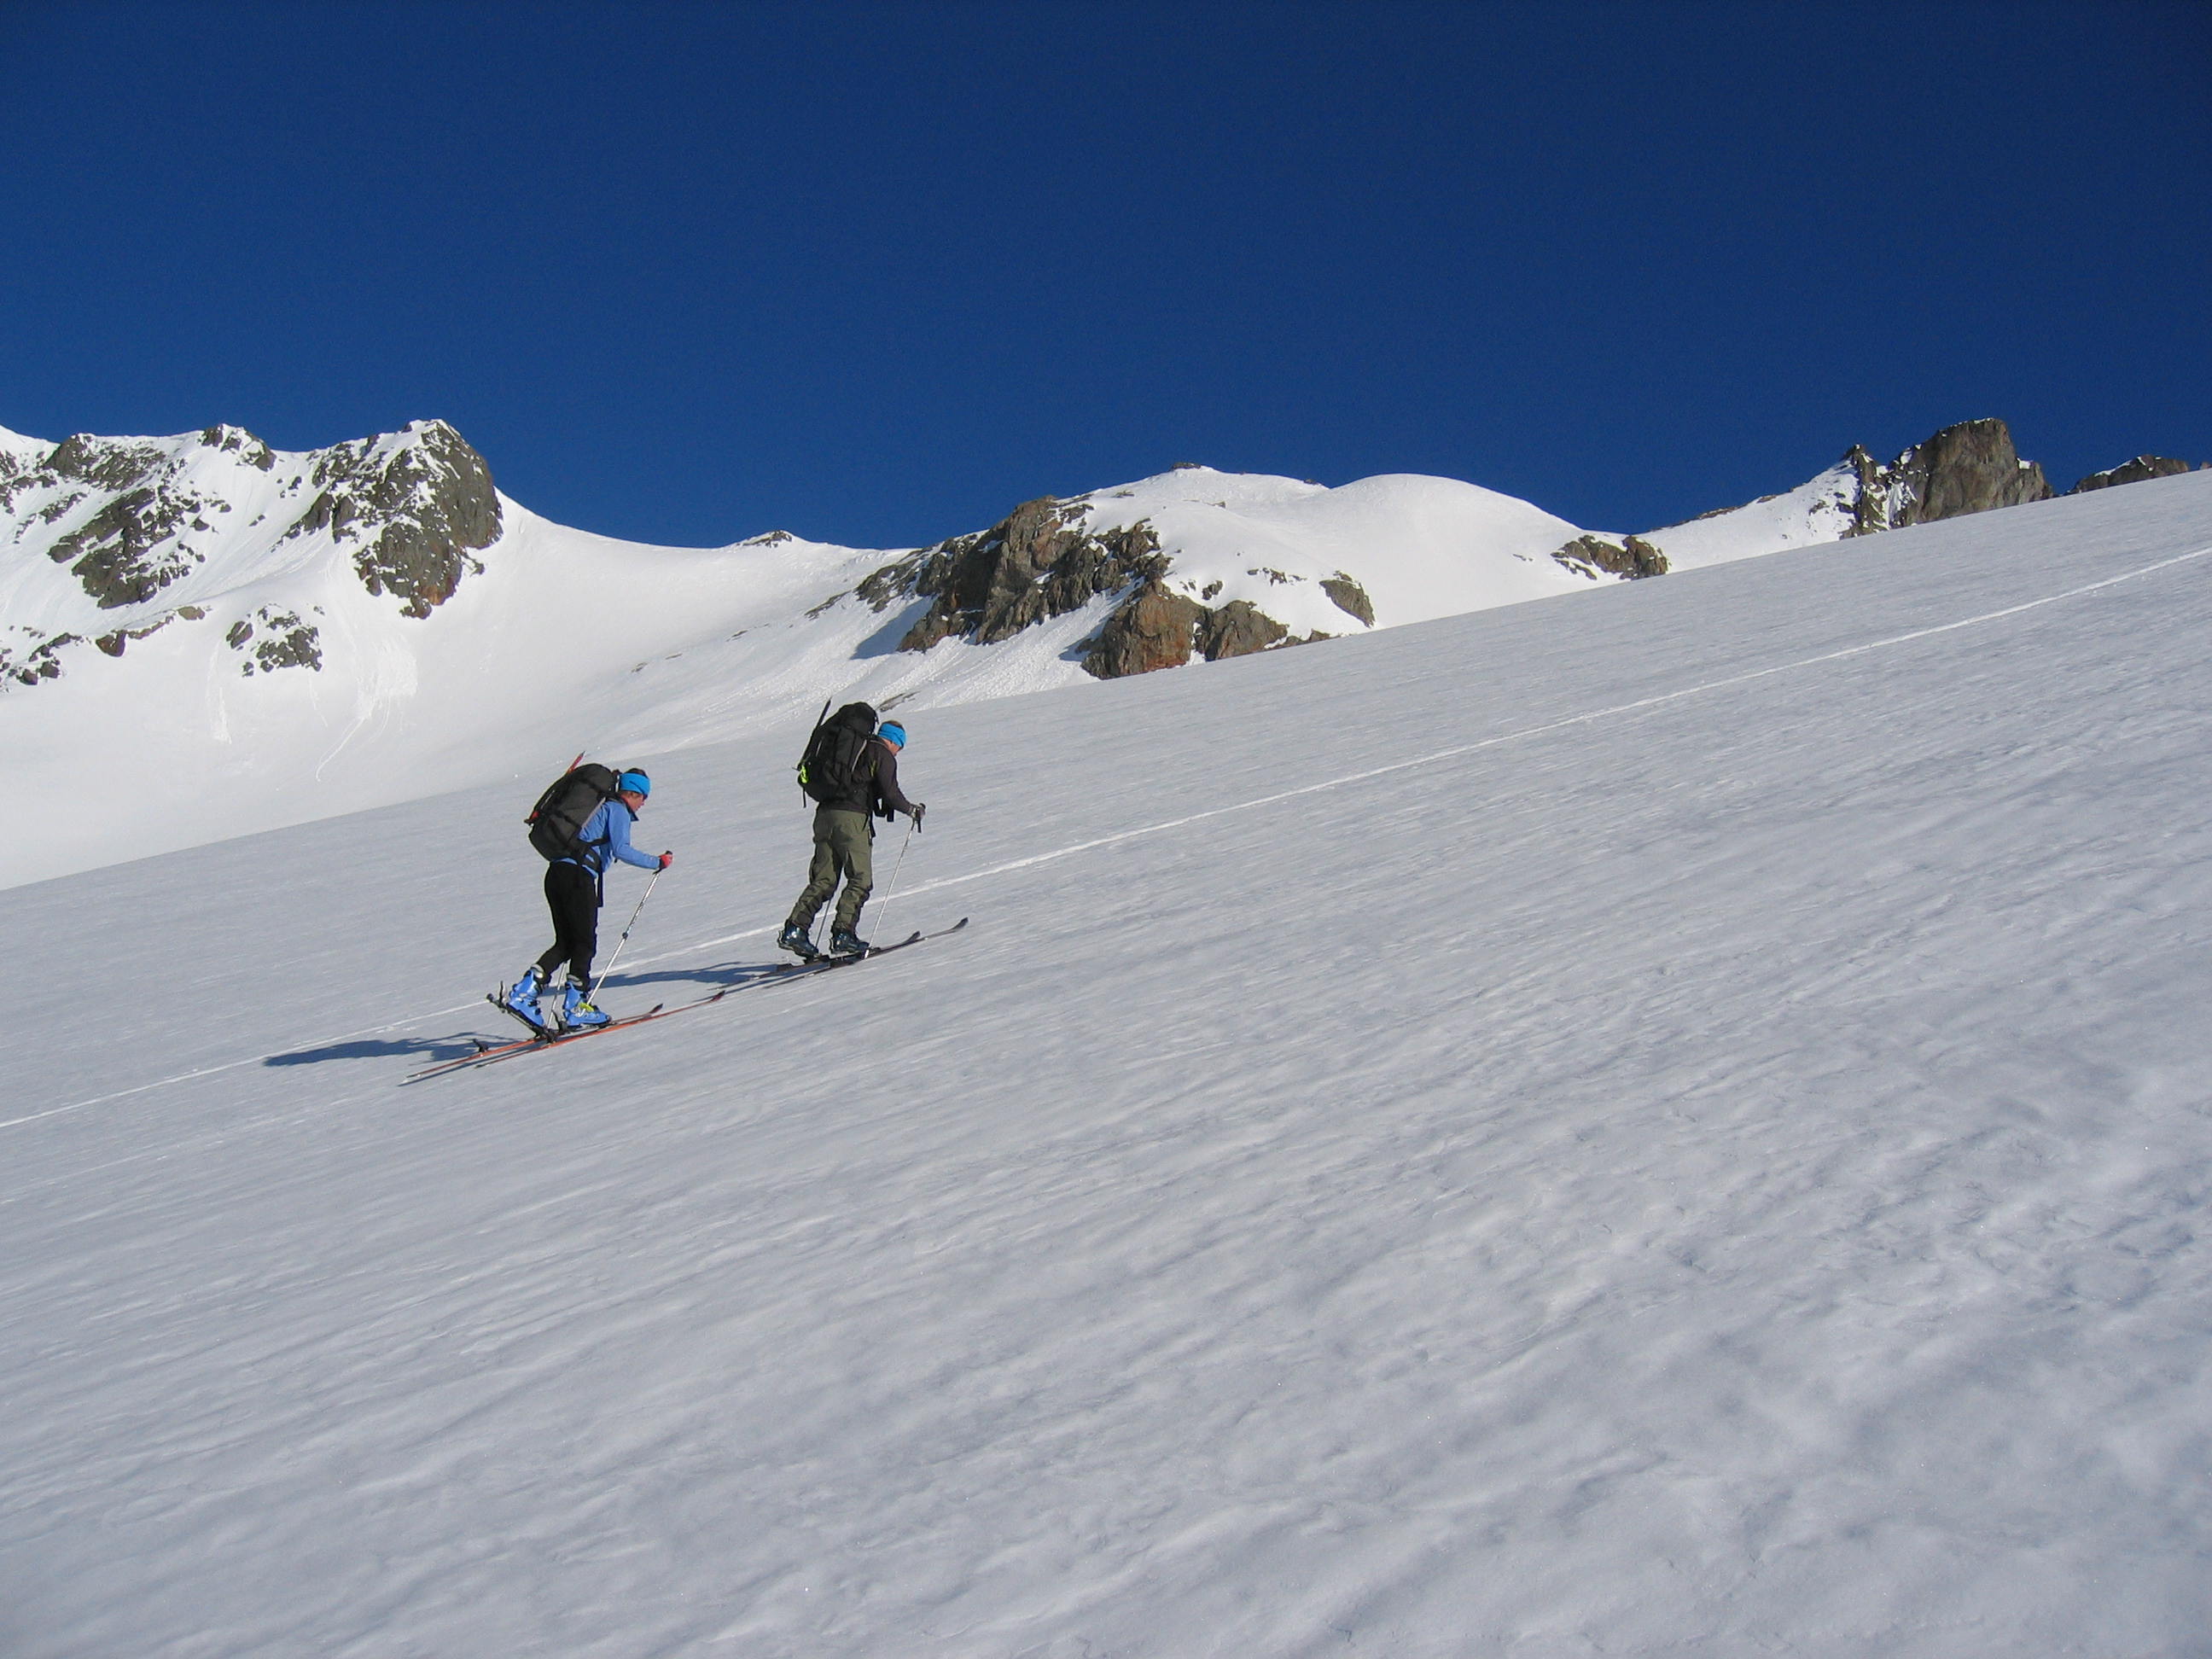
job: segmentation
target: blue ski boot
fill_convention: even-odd
[[[860,939],[851,928],[835,928],[832,933],[830,953],[836,957],[844,957],[865,956],[871,948],[867,941]]]
[[[547,1029],[539,1005],[539,999],[544,988],[542,970],[533,964],[518,981],[506,990],[499,1000],[502,1007],[534,1030],[543,1032]]]
[[[608,1024],[611,1018],[586,1000],[586,988],[570,980],[564,987],[564,999],[561,1017],[563,1029],[572,1030],[587,1030]]]
[[[807,962],[818,959],[821,954],[813,945],[809,930],[792,922],[785,927],[777,940],[778,948],[794,953]]]

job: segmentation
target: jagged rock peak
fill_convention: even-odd
[[[2038,464],[2020,458],[2005,421],[1984,417],[1945,427],[1884,465],[1856,445],[1844,456],[1843,465],[1855,472],[1859,486],[1848,535],[1862,535],[2047,499],[2056,494]]]
[[[289,533],[297,535],[325,529],[341,544],[358,543],[354,568],[370,593],[398,596],[405,615],[423,618],[453,593],[465,573],[483,568],[468,555],[497,540],[502,523],[497,493],[483,458],[444,421],[412,422],[399,433],[344,443],[315,453],[309,481],[319,492]]]

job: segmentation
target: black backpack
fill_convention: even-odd
[[[798,781],[805,794],[823,805],[852,799],[868,775],[860,767],[878,723],[876,709],[863,702],[847,704],[817,723],[796,767]]]
[[[574,764],[544,792],[527,817],[530,844],[550,862],[574,854],[584,824],[600,805],[617,793],[617,774],[606,766],[592,763]]]

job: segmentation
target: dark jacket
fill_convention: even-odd
[[[912,816],[916,807],[901,791],[897,779],[897,751],[881,738],[871,738],[854,769],[854,781],[842,792],[821,804],[826,809],[848,811],[888,818],[901,811]]]

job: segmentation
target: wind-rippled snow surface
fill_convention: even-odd
[[[0,1652],[56,1656],[1215,1656],[2195,1654],[2208,1649],[2208,1187],[2212,1187],[2212,835],[2204,814],[2212,697],[2212,477],[2182,477],[1203,668],[916,715],[901,775],[932,808],[877,937],[973,915],[964,934],[817,980],[753,985],[806,854],[786,735],[685,751],[660,768],[638,839],[678,851],[604,996],[618,1011],[746,983],[717,1006],[501,1066],[401,1087],[407,1072],[503,1030],[476,997],[543,945],[538,874],[510,789],[398,806],[0,893],[0,945],[16,965],[0,1221]],[[625,870],[609,893],[610,943],[643,886]]]

